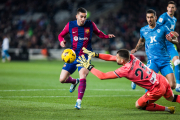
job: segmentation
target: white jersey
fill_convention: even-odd
[[[2,46],[2,50],[8,50],[9,48],[9,39],[8,38],[4,38],[3,41]]]

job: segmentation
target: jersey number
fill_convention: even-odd
[[[146,66],[142,66],[142,63],[140,61],[139,66],[143,69],[138,68],[136,69],[135,74],[137,76],[139,76],[138,71],[140,71],[141,77],[141,81],[143,78],[143,70],[142,69],[146,70]],[[149,70],[148,69],[147,74],[150,74],[152,72]],[[149,76],[145,77],[148,78],[148,77]]]
[[[139,76],[138,71],[140,71],[141,75],[141,81],[143,78],[143,72],[139,67],[137,70],[136,68],[135,75],[138,76]]]

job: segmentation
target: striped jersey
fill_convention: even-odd
[[[78,26],[77,21],[78,20],[73,20],[75,21],[71,21],[67,23],[65,27],[59,35],[58,38],[61,43],[64,39],[65,35],[70,34],[71,46],[71,50],[72,48],[75,52],[77,57],[82,55],[83,54],[84,54],[82,50],[83,47],[87,48],[88,50],[92,51],[91,42],[92,37],[92,33],[94,33],[99,37],[105,39],[109,38],[108,35],[106,35],[101,31],[98,29],[94,22],[90,21],[91,20],[86,20],[85,24],[82,26]]]

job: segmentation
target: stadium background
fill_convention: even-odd
[[[76,11],[78,7],[85,7],[88,11],[88,19],[93,20],[97,25],[100,30],[107,34],[110,33],[115,34],[116,38],[103,40],[93,35],[92,40],[92,48],[95,50],[104,50],[109,52],[123,48],[125,48],[129,50],[133,49],[136,45],[140,36],[139,35],[140,28],[147,25],[145,14],[145,11],[150,8],[156,10],[158,17],[166,11],[168,0],[125,0],[74,0],[45,0],[47,1],[39,0],[27,0],[23,1],[19,0],[1,0],[0,3],[0,39],[0,44],[2,44],[2,37],[3,33],[7,33],[7,34],[10,39],[10,48],[19,48],[26,52],[28,48],[29,49],[40,49],[44,48],[53,49],[61,49],[58,39],[58,35],[62,30],[67,22],[75,19]],[[177,19],[176,30],[179,34],[180,30],[180,23],[179,21],[180,17],[179,13],[180,7],[180,0],[174,0],[177,4],[177,12],[174,14]],[[67,47],[71,47],[70,46],[69,36],[66,36],[67,43]],[[180,45],[178,45],[178,50],[180,50]],[[140,50],[144,51],[144,47]]]
[[[108,120],[112,119],[137,120],[142,120],[179,119],[180,113],[180,109],[179,104],[169,102],[162,98],[156,102],[156,103],[166,106],[176,106],[176,113],[172,115],[165,112],[152,112],[137,110],[135,107],[135,101],[144,94],[144,89],[137,86],[136,90],[132,90],[130,86],[131,82],[124,78],[120,79],[100,81],[99,79],[90,73],[87,78],[87,87],[82,104],[82,109],[78,111],[73,109],[77,98],[77,88],[74,93],[69,93],[69,88],[70,84],[60,84],[59,79],[59,75],[64,62],[57,60],[50,61],[42,60],[30,60],[29,62],[19,61],[8,62],[4,63],[0,62],[0,119],[5,120],[37,120],[41,119],[66,120],[80,120],[95,119]],[[145,17],[145,11],[150,8],[156,9],[158,18],[161,13],[166,12],[167,0],[49,0],[45,1],[41,0],[0,0],[0,44],[2,44],[2,34],[7,33],[10,39],[10,52],[18,53],[18,50],[25,54],[29,51],[29,54],[37,57],[41,52],[41,48],[48,48],[55,53],[60,56],[62,49],[59,45],[59,42],[57,37],[68,21],[75,19],[76,9],[79,7],[85,7],[88,11],[88,18],[94,21],[97,25],[99,29],[106,33],[111,33],[116,35],[116,38],[108,40],[102,40],[94,35],[92,39],[92,48],[98,51],[111,51],[123,48],[130,50],[135,47],[139,38],[139,32],[141,27],[147,24]],[[93,65],[98,69],[104,72],[112,71],[118,68],[117,63],[111,62],[96,61],[92,60]],[[177,11],[175,15],[177,19],[176,30],[179,34],[180,30],[179,19],[180,0],[174,0],[177,4]],[[71,77],[78,78],[78,73],[77,70]],[[144,48],[142,48],[140,54],[144,54]],[[69,40],[69,36],[67,35],[65,40]],[[173,94],[179,94],[175,90]],[[23,58],[19,58],[21,61]]]

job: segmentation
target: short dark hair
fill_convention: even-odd
[[[170,1],[169,0],[168,5],[170,4],[174,4],[176,8],[176,3],[174,1]]]
[[[121,49],[117,51],[117,54],[121,57],[126,60],[129,60],[130,58],[130,54],[128,50],[126,49]]]
[[[152,9],[150,9],[146,11],[146,14],[151,13],[153,13],[156,17],[156,11]]]
[[[82,13],[87,13],[87,10],[85,8],[81,7],[77,9],[77,15],[80,11]]]

